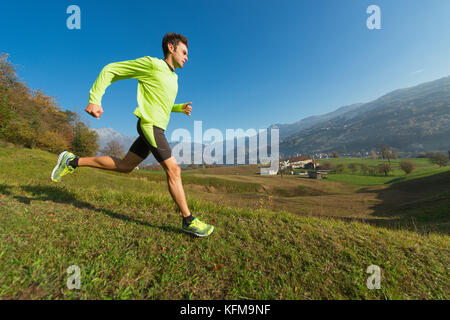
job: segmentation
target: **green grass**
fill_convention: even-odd
[[[216,226],[215,234],[207,238],[195,238],[181,232],[181,219],[167,190],[164,176],[158,173],[134,172],[128,175],[82,167],[58,184],[50,182],[49,176],[58,156],[42,151],[0,146],[0,283],[0,298],[63,299],[448,299],[449,236],[438,233],[420,234],[404,230],[393,230],[356,222],[312,217],[301,217],[291,213],[231,207],[219,202],[208,202],[198,199],[193,192],[188,194],[188,203],[193,213]],[[238,184],[235,188],[223,179],[196,179],[189,182],[206,185],[210,183],[231,192],[256,192],[257,185]],[[381,290],[370,290],[366,287],[367,267],[374,264],[382,269]],[[81,290],[70,290],[66,287],[67,275],[66,270],[71,264],[81,267]]]
[[[387,176],[381,175],[372,176],[368,174],[364,174],[359,170],[353,174],[347,168],[347,172],[339,174],[328,174],[328,180],[331,181],[341,182],[355,186],[371,186],[394,183],[433,175],[448,171],[450,167],[439,167],[430,163],[428,159],[419,158],[415,159],[408,159],[416,164],[416,168],[412,173],[407,174],[402,170],[400,168],[401,159],[397,159],[391,160],[391,166],[392,170]],[[370,167],[375,167],[383,163],[388,163],[387,160],[377,160],[369,159],[347,158],[343,159],[338,158],[334,159],[321,160],[323,162],[329,162],[334,165],[343,164],[347,167],[349,163],[366,164]]]
[[[254,192],[258,192],[260,185],[255,183],[239,182],[225,180],[212,177],[203,177],[193,176],[189,171],[185,172],[182,171],[182,177],[184,186],[185,185],[193,184],[203,186],[213,187],[219,190],[231,193]],[[163,171],[150,172],[152,171],[143,171],[138,173],[137,172],[133,172],[132,176],[144,177],[149,181],[163,182],[166,183],[166,177]]]
[[[331,158],[329,159],[321,159],[315,160],[320,163],[329,162],[336,166],[336,165],[341,164],[347,165],[351,163],[357,163],[362,164],[362,163],[366,164],[370,166],[376,166],[379,164],[389,162],[386,160],[381,159],[361,158]],[[415,163],[417,168],[424,167],[428,167],[432,166],[428,158],[411,158],[410,160]],[[390,162],[393,167],[399,167],[400,163],[403,159],[391,159]]]

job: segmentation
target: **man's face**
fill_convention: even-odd
[[[172,53],[173,57],[174,68],[182,68],[184,65],[188,60],[188,50],[185,44],[180,41],[181,42],[178,42],[176,51],[172,51],[173,47],[170,43],[169,45],[169,49]]]

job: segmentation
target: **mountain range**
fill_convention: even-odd
[[[450,76],[433,81],[424,83],[412,87],[393,91],[371,102],[344,107],[335,111],[344,111],[330,117],[331,114],[324,115],[321,120],[305,128],[301,128],[295,133],[283,136],[280,141],[280,153],[286,155],[298,154],[330,153],[334,151],[348,153],[366,152],[375,149],[380,145],[385,144],[400,151],[416,153],[421,151],[436,150],[445,151],[450,149]]]
[[[376,149],[381,145],[385,144],[401,152],[417,153],[423,151],[436,150],[445,151],[450,149],[450,76],[424,83],[408,88],[395,90],[367,103],[357,103],[339,108],[329,113],[311,116],[290,124],[274,124],[268,127],[268,133],[273,128],[279,128],[280,145],[280,157],[289,157],[298,154],[305,154],[330,153],[334,151],[346,154],[364,153]],[[100,147],[104,148],[109,141],[116,140],[128,149],[136,138],[123,135],[111,128],[95,129],[100,137]],[[156,162],[153,157],[148,157],[145,162],[150,163]],[[223,143],[224,164],[226,155],[225,144]],[[172,149],[179,142],[171,142]],[[192,143],[191,148],[193,154],[194,147]],[[248,147],[248,137],[245,143]],[[245,157],[248,161],[248,151]],[[266,138],[270,141],[270,135]]]
[[[99,141],[100,149],[104,149],[106,147],[107,143],[113,140],[115,140],[121,144],[124,148],[124,151],[128,150],[132,143],[136,140],[137,136],[127,136],[120,133],[112,128],[93,128],[93,130],[97,132],[99,136]]]

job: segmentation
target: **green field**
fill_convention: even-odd
[[[256,167],[188,170],[182,173],[190,210],[202,219],[215,225],[216,231],[209,238],[195,238],[181,232],[181,219],[171,198],[162,172],[134,171],[129,175],[80,167],[59,184],[51,183],[49,176],[57,158],[55,154],[0,144],[0,298],[25,299],[449,299],[449,219],[450,195],[448,191],[449,168],[438,169],[425,162],[407,177],[395,171],[392,176],[375,180],[358,175],[335,175],[324,181],[315,181],[295,176],[256,176]],[[366,285],[369,265],[377,265],[382,269],[381,289],[369,290]],[[65,270],[72,265],[80,266],[82,288],[69,290],[65,284],[69,276]]]
[[[366,186],[387,184],[404,181],[411,179],[415,179],[441,173],[448,171],[448,167],[443,167],[441,168],[430,163],[429,159],[421,158],[417,159],[407,159],[415,163],[416,168],[412,173],[407,174],[402,170],[400,168],[401,159],[395,159],[390,161],[392,170],[387,176],[380,175],[376,176],[372,176],[367,174],[363,174],[359,171],[352,175],[348,169],[346,174],[333,174],[329,176],[331,181],[335,181],[344,182],[356,186]],[[336,165],[341,164],[347,166],[351,163],[361,164],[365,164],[369,166],[377,166],[382,163],[387,163],[387,160],[357,159],[344,159],[339,158],[335,159],[327,159],[320,162],[329,162],[336,166]]]

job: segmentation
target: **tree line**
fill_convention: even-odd
[[[55,153],[65,150],[70,150],[80,156],[94,156],[99,148],[99,138],[97,133],[89,128],[89,125],[81,121],[79,115],[71,111],[61,109],[54,98],[46,95],[40,90],[31,90],[26,84],[18,78],[15,68],[8,59],[8,54],[0,53],[0,139],[29,148],[37,148]]]

